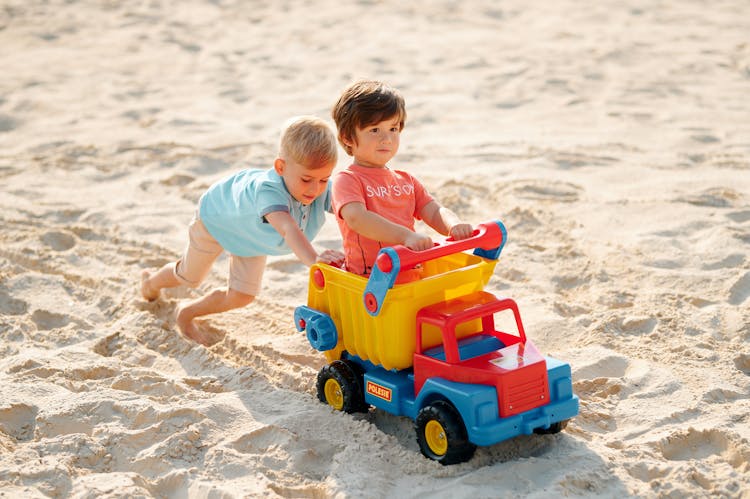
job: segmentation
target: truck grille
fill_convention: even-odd
[[[498,389],[500,412],[501,417],[506,417],[516,414],[547,404],[549,400],[549,395],[546,366],[544,362],[532,364],[508,373],[504,376]]]

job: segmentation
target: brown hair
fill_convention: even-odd
[[[399,92],[395,89],[382,82],[373,80],[358,80],[346,87],[332,110],[332,116],[338,129],[338,140],[346,152],[351,156],[352,150],[344,141],[356,141],[356,129],[360,129],[393,117],[398,117],[401,131],[404,126],[406,118],[405,101]]]
[[[286,123],[280,139],[279,155],[285,159],[290,159],[307,168],[315,169],[337,162],[337,148],[335,135],[328,124],[321,119],[313,116],[300,116],[291,119]]]

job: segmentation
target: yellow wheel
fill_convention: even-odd
[[[468,460],[473,456],[476,446],[468,440],[466,429],[461,416],[454,406],[447,401],[438,400],[424,407],[419,411],[415,420],[415,428],[420,449],[425,456],[439,462],[444,465],[460,463]]]
[[[443,456],[447,452],[448,444],[444,428],[442,426],[438,421],[431,420],[427,422],[424,430],[426,443],[434,454],[438,456]]]
[[[348,360],[337,360],[319,370],[316,384],[318,397],[321,402],[329,404],[332,408],[349,413],[360,412],[368,412],[369,406],[364,402],[363,377],[357,370],[357,366]]]
[[[344,399],[341,387],[336,379],[330,378],[325,382],[324,391],[326,402],[336,410],[342,410],[344,405]]]

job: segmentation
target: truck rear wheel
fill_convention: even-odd
[[[468,441],[466,430],[459,413],[450,403],[443,401],[438,401],[421,409],[415,420],[415,428],[419,445],[422,453],[427,457],[437,461],[444,465],[461,463],[470,460],[474,453],[477,446]]]
[[[317,393],[320,401],[326,403],[335,409],[350,413],[367,411],[368,407],[365,403],[360,379],[354,367],[348,361],[337,360],[319,370],[317,381]]]
[[[546,429],[542,428],[538,428],[534,429],[534,433],[539,434],[555,434],[561,432],[568,424],[569,420],[565,420],[553,423]]]

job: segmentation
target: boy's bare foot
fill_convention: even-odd
[[[177,328],[182,335],[197,342],[198,330],[191,317],[186,314],[184,306],[178,305],[175,311],[175,320]]]
[[[159,290],[153,288],[150,284],[150,278],[152,274],[149,270],[143,270],[141,277],[141,293],[144,299],[148,301],[152,301],[156,300],[159,296]]]
[[[177,306],[175,321],[178,329],[182,335],[190,340],[205,346],[210,346],[221,340],[221,336],[201,330],[195,323],[192,318],[187,316],[183,307]]]

